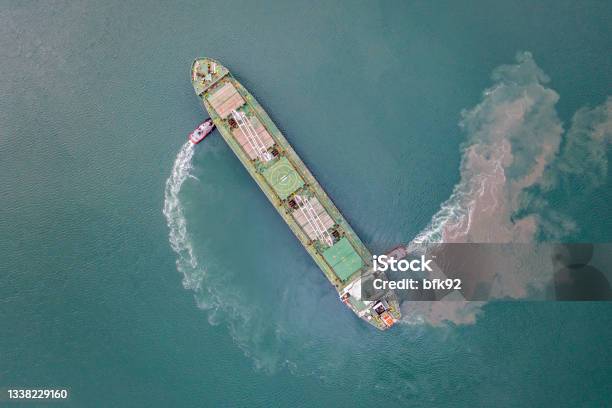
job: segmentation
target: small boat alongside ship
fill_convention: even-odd
[[[211,118],[203,122],[195,129],[189,135],[189,139],[194,145],[199,143],[214,130],[215,126]]]
[[[366,297],[362,296],[362,280],[367,286],[367,277],[373,272],[372,255],[271,119],[254,97],[233,77],[227,68],[211,58],[202,58],[194,61],[191,72],[192,84],[197,95],[221,135],[315,262],[337,291],[341,301],[362,319],[381,330],[389,329],[400,317],[399,301],[393,291],[380,291]]]

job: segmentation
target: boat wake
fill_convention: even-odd
[[[559,94],[548,86],[549,80],[528,51],[518,54],[515,64],[499,66],[493,73],[494,85],[484,91],[481,102],[463,113],[460,126],[467,136],[461,152],[460,181],[424,230],[413,239],[412,244],[465,242],[486,243],[527,243],[545,240],[559,242],[575,233],[577,228],[572,218],[560,212],[549,203],[548,193],[572,194],[564,190],[565,180],[571,178],[574,183],[579,180],[584,189],[595,188],[607,175],[608,165],[605,152],[612,137],[612,98],[593,108],[584,107],[576,112],[569,129],[565,130],[556,110]],[[407,321],[433,323],[473,323],[481,310],[482,302],[404,302],[402,312]],[[542,268],[530,267],[524,276],[505,277],[506,297],[520,297],[530,285],[538,286],[543,281]]]
[[[276,330],[275,326],[265,325],[271,320],[263,317],[266,313],[257,313],[256,308],[243,299],[247,296],[239,288],[227,280],[233,274],[226,270],[221,274],[209,273],[209,267],[215,263],[213,254],[206,257],[206,266],[199,257],[204,249],[194,241],[189,231],[185,205],[181,200],[181,191],[188,179],[200,180],[192,174],[193,168],[194,145],[187,141],[177,155],[165,186],[163,211],[169,231],[169,242],[172,249],[176,254],[176,269],[183,275],[182,283],[185,289],[193,291],[197,307],[206,312],[209,324],[216,326],[223,323],[233,340],[247,357],[252,359],[256,367],[265,371],[273,371],[282,364],[278,362],[278,343],[273,347],[265,346],[263,340]]]
[[[184,209],[179,196],[183,183],[189,178],[196,178],[190,172],[192,169],[192,160],[194,152],[194,145],[188,141],[182,147],[175,160],[170,177],[167,179],[164,194],[164,202],[163,213],[166,217],[167,225],[169,229],[169,241],[172,249],[177,255],[176,265],[179,272],[183,274],[183,285],[186,289],[197,290],[201,289],[201,284],[204,276],[205,270],[199,266],[197,258],[187,230],[187,222],[184,213]]]

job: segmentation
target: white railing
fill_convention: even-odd
[[[247,140],[259,159],[263,161],[268,161],[273,157],[267,150],[266,146],[257,133],[252,124],[248,118],[244,113],[233,110],[231,114],[234,119],[238,125],[240,130]]]
[[[298,205],[299,209],[304,216],[309,225],[312,227],[318,239],[326,243],[330,246],[333,244],[333,239],[317,213],[310,202],[310,200],[305,200],[299,196],[295,196],[295,200]]]

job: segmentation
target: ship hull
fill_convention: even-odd
[[[376,327],[383,330],[390,327],[389,319],[384,319],[368,307],[375,302],[363,302],[356,299],[357,293],[349,292],[361,278],[361,274],[371,267],[371,254],[259,103],[221,64],[211,59],[195,60],[192,70],[192,78],[195,90],[221,135],[315,262],[334,286],[345,302],[356,314]],[[399,307],[394,295],[386,294],[386,302],[389,306],[388,314],[392,316],[391,324],[399,318]],[[342,257],[345,264],[333,262]],[[210,69],[213,65],[216,71],[211,74]],[[202,64],[206,64],[207,69],[202,69]]]

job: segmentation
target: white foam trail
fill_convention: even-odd
[[[515,64],[499,66],[493,73],[494,85],[485,91],[479,104],[468,110],[463,111],[460,126],[466,133],[466,141],[462,149],[462,159],[460,167],[461,178],[450,197],[433,217],[429,225],[414,239],[413,243],[456,242],[513,242],[517,240],[530,241],[535,233],[534,220],[515,221],[512,216],[520,209],[520,198],[523,191],[539,182],[546,167],[553,159],[561,140],[563,130],[555,108],[559,95],[547,86],[548,78],[537,65],[529,52],[518,53]]]
[[[221,323],[225,323],[233,340],[241,349],[245,355],[252,358],[256,367],[271,371],[275,370],[277,365],[276,349],[269,351],[259,343],[265,337],[271,329],[262,324],[262,320],[259,315],[253,313],[252,308],[244,304],[241,297],[236,295],[240,288],[229,288],[224,280],[228,275],[221,276],[207,273],[207,268],[199,263],[193,243],[189,233],[183,205],[180,198],[181,189],[185,181],[189,178],[197,178],[191,174],[194,151],[194,146],[188,141],[181,149],[176,158],[170,175],[166,182],[164,197],[163,213],[166,218],[169,231],[169,241],[172,249],[177,255],[176,263],[177,269],[183,276],[183,285],[185,289],[194,290],[197,306],[208,313],[208,322],[214,326]]]
[[[462,147],[462,158],[460,168],[460,179],[448,200],[443,203],[426,228],[417,235],[409,245],[410,250],[422,244],[445,242],[532,242],[538,229],[538,216],[513,217],[521,209],[523,193],[542,179],[546,167],[553,159],[561,140],[563,130],[555,108],[559,95],[547,86],[548,79],[528,52],[517,54],[516,64],[499,66],[493,73],[494,84],[483,93],[480,103],[470,109],[463,111],[460,126],[466,134],[466,140]],[[474,323],[483,303],[466,302],[436,303],[406,303],[401,305],[406,320],[414,319],[434,324],[442,324],[447,321],[459,324]],[[522,281],[515,285],[505,282],[505,288],[512,288],[519,296],[530,281],[531,276],[521,277]]]
[[[183,274],[183,284],[186,289],[191,289],[196,290],[200,289],[204,271],[199,269],[197,258],[194,253],[193,246],[187,231],[187,224],[182,204],[179,197],[180,190],[185,180],[190,177],[194,177],[190,172],[192,169],[192,160],[194,152],[194,145],[188,141],[182,147],[175,160],[170,177],[167,180],[164,195],[164,202],[163,213],[166,218],[169,231],[169,241],[172,248],[177,254],[177,261],[176,259],[177,270]]]
[[[576,184],[585,190],[598,187],[605,181],[608,173],[608,144],[612,137],[612,98],[595,108],[584,107],[575,112],[570,128],[564,129],[557,113],[556,105],[560,96],[547,85],[548,78],[535,62],[530,53],[518,53],[516,63],[499,67],[493,73],[494,85],[485,91],[479,104],[463,112],[460,126],[466,133],[466,142],[462,148],[461,177],[450,198],[444,202],[429,224],[409,245],[409,249],[418,249],[420,244],[443,242],[532,242],[540,240],[559,241],[565,239],[577,229],[576,224],[570,216],[556,211],[548,201],[547,193],[565,194],[568,200],[574,200]],[[512,274],[500,274],[496,277],[497,293],[502,297],[522,298],[529,288],[541,288],[550,278],[552,271],[545,265],[538,264],[539,259],[513,258],[516,265],[524,265]],[[453,302],[457,310],[440,303],[407,302],[401,306],[406,320],[411,312],[413,320],[439,324],[446,320],[456,323],[473,323],[483,303],[467,302]]]

